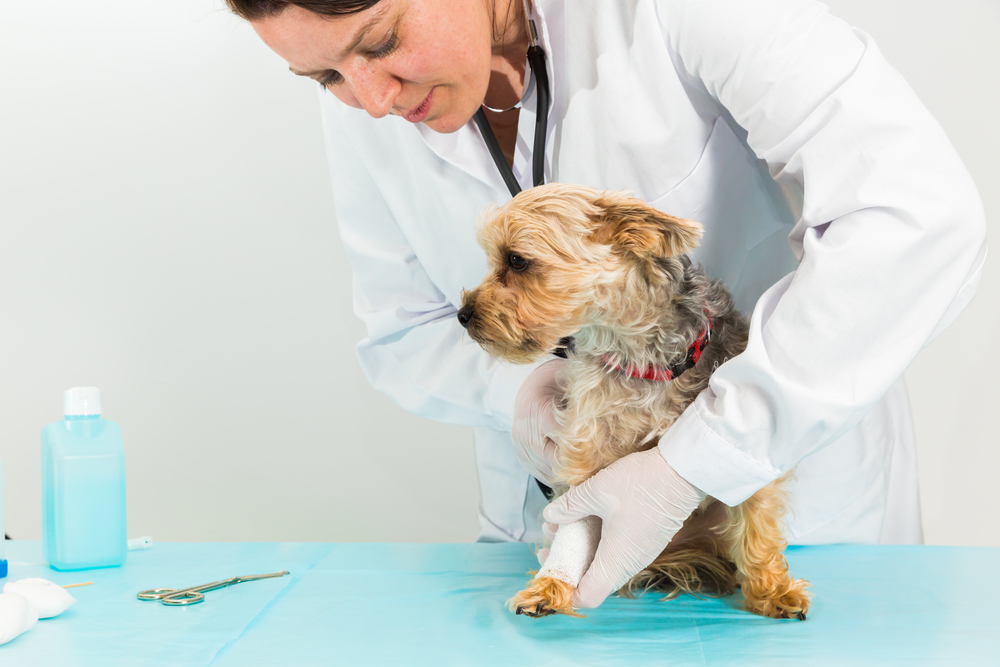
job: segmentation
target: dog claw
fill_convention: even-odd
[[[518,615],[525,615],[531,618],[541,618],[553,614],[554,612],[543,604],[540,604],[531,609],[524,607],[518,607],[515,612]]]
[[[806,615],[804,611],[799,611],[796,616],[798,620],[803,621],[807,620],[806,619]]]

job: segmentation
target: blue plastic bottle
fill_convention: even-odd
[[[46,425],[41,433],[43,517],[43,550],[49,565],[58,570],[72,570],[116,566],[123,564],[127,554],[125,477],[125,454],[119,427],[115,423],[101,418],[99,389],[92,387],[68,389],[64,395],[64,420]]]
[[[6,577],[8,573],[8,566],[5,555],[4,509],[4,475],[3,462],[0,460],[0,578]]]

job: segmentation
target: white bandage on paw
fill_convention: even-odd
[[[591,516],[569,524],[560,525],[544,565],[537,574],[535,578],[547,576],[567,583],[576,587],[589,567],[595,555],[601,532],[601,521],[599,517]]]

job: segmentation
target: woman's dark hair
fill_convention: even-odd
[[[348,15],[364,11],[377,4],[381,0],[225,0],[231,11],[238,16],[249,21],[253,21],[267,18],[278,15],[289,6],[296,6],[320,15],[331,16]]]
[[[254,21],[269,18],[277,15],[290,6],[296,6],[320,15],[329,16],[347,15],[362,12],[377,4],[382,0],[225,0],[226,4],[234,14],[248,21]],[[497,17],[493,18],[493,38],[500,41],[506,32],[510,18],[508,15],[507,22],[502,29],[497,25]],[[511,8],[515,7],[512,2]]]

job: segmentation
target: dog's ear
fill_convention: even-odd
[[[595,242],[643,257],[663,257],[678,256],[689,252],[697,246],[704,230],[700,223],[668,215],[635,198],[613,193],[606,193],[593,202],[601,211],[596,228],[590,238]]]

